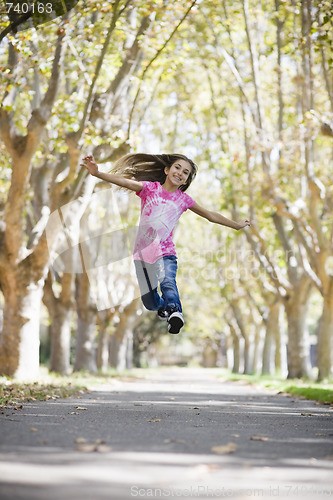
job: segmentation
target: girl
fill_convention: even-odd
[[[200,206],[185,192],[195,177],[197,168],[193,161],[181,154],[161,155],[139,154],[128,154],[117,161],[111,173],[100,172],[93,156],[86,156],[81,164],[94,176],[121,187],[134,191],[141,199],[141,215],[139,227],[134,249],[134,261],[143,304],[147,309],[156,311],[160,319],[167,320],[168,324],[168,331],[173,334],[178,334],[184,323],[182,308],[176,283],[177,259],[175,248],[172,238],[175,226],[183,212],[188,209],[212,222],[238,230],[250,225],[250,221],[236,222],[229,219],[216,212],[210,211]],[[161,296],[158,292],[158,284],[160,284]]]

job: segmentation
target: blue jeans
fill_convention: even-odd
[[[177,311],[182,312],[182,308],[176,283],[177,263],[177,257],[173,255],[169,255],[159,259],[153,264],[148,263],[136,260],[134,261],[141,294],[141,299],[145,307],[149,310],[161,310],[169,312]],[[161,295],[157,292],[158,284],[160,284]]]

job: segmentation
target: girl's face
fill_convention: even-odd
[[[168,167],[165,168],[165,172],[169,181],[175,186],[180,187],[186,183],[191,172],[191,165],[185,160],[179,159],[168,168]]]

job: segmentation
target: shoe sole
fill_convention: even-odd
[[[172,334],[178,334],[183,326],[184,326],[184,323],[182,319],[178,316],[174,316],[174,317],[169,318],[168,325],[168,332]]]

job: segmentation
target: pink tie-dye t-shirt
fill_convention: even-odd
[[[182,213],[194,206],[195,202],[189,195],[178,189],[174,192],[166,191],[159,182],[155,182],[143,181],[143,189],[135,194],[141,198],[141,217],[137,236],[134,249],[134,260],[140,260],[149,263],[153,263],[163,256],[172,255],[176,255],[175,245],[172,240],[174,229]]]

